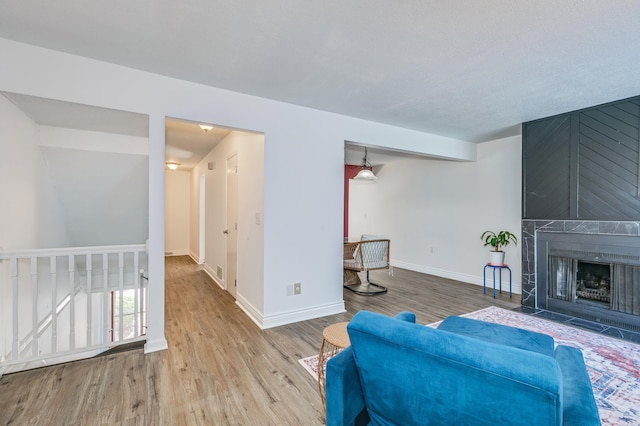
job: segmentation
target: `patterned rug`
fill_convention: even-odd
[[[640,425],[640,345],[590,332],[585,330],[528,315],[495,307],[490,307],[461,316],[549,334],[555,339],[556,343],[576,347],[582,351],[593,388],[595,398],[603,425]],[[299,363],[317,380],[317,355],[298,360]],[[435,327],[440,323],[435,323],[428,326]]]
[[[310,373],[317,381],[318,377],[318,355],[314,355],[298,360],[298,361],[306,371]]]

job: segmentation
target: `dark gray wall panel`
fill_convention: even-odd
[[[530,122],[523,124],[523,218],[530,219],[636,220],[640,220],[640,96],[621,101]]]
[[[570,145],[571,139],[571,120],[569,115],[563,115],[524,124],[523,131],[523,211],[526,218],[568,218],[570,211],[570,172],[569,161],[571,153]]]
[[[639,158],[640,153],[639,134],[640,107],[637,102],[626,101],[595,109],[590,109],[580,113],[579,138],[578,209],[578,219],[621,220],[640,220],[640,200],[638,196]]]

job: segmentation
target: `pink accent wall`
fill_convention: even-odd
[[[345,165],[344,178],[344,234],[344,238],[348,238],[348,224],[349,202],[349,180],[354,178],[361,169],[362,171],[362,165]]]

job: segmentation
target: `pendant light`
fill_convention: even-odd
[[[363,159],[362,165],[362,169],[358,173],[353,179],[361,181],[374,181],[378,179],[370,169],[372,166],[367,159],[367,149],[365,146],[365,155]]]

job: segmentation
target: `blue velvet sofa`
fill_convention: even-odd
[[[347,327],[352,345],[328,361],[326,376],[326,425],[550,425],[599,425],[600,421],[590,382],[581,352],[575,348],[560,345],[554,348],[554,339],[547,335],[460,317],[448,317],[437,329],[415,324],[415,314],[404,312],[393,318],[361,310],[353,318]]]

